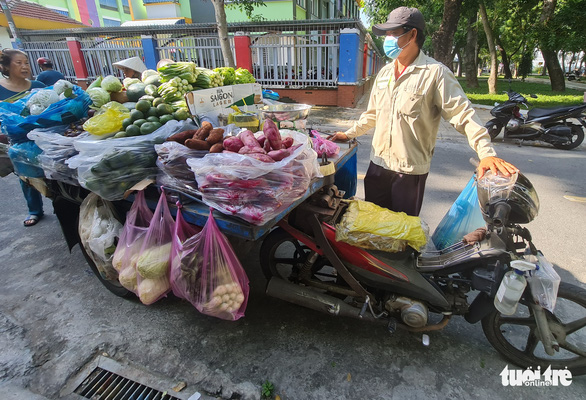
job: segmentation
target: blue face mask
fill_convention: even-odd
[[[383,46],[384,51],[387,56],[395,60],[399,55],[404,47],[408,46],[408,42],[402,49],[398,44],[398,39],[409,32],[405,32],[405,33],[397,37],[391,36],[386,36]]]

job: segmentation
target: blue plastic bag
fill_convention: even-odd
[[[344,198],[347,199],[355,195],[357,187],[357,154],[355,153],[344,165],[343,167],[336,172],[335,177],[335,184],[339,190],[345,191]]]
[[[32,141],[28,141],[26,142],[21,142],[11,145],[8,150],[8,155],[14,167],[15,174],[19,176],[33,178],[43,178],[45,177],[43,169],[39,165],[38,157],[43,151]]]
[[[87,115],[87,112],[92,101],[88,94],[78,86],[73,86],[73,94],[77,97],[63,99],[51,105],[39,115],[24,115],[26,111],[26,104],[36,91],[36,90],[19,100],[13,103],[0,102],[0,120],[2,132],[8,135],[12,144],[19,143],[28,141],[27,133],[34,129],[54,126],[59,125],[67,125],[77,121]],[[53,89],[51,87],[39,89],[40,90]]]
[[[473,176],[465,187],[449,210],[442,219],[432,235],[432,240],[437,250],[441,250],[454,244],[462,240],[463,236],[481,227],[486,226],[481,212],[477,193],[476,182]]]

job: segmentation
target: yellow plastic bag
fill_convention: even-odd
[[[111,101],[101,107],[99,111],[91,118],[86,121],[83,125],[84,130],[94,135],[104,135],[116,133],[122,130],[123,120],[130,117],[130,111],[123,105],[117,102]]]
[[[359,200],[350,200],[348,209],[336,227],[336,240],[344,242],[362,248],[392,252],[404,251],[407,245],[419,251],[425,246],[427,239],[424,224],[419,217],[409,216],[402,212],[394,212],[370,202]]]

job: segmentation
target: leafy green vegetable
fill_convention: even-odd
[[[141,253],[137,261],[137,270],[141,277],[148,279],[156,279],[165,276],[168,270],[171,247],[171,243],[160,246],[152,247],[141,252]]]
[[[235,84],[251,83],[255,83],[256,81],[254,77],[247,69],[239,68],[235,71],[236,79]]]
[[[234,68],[230,67],[218,67],[220,68],[215,68],[213,71],[218,73],[222,75],[223,80],[223,84],[224,86],[228,85],[232,85],[234,84],[236,80],[236,76]]]
[[[89,89],[86,92],[90,97],[95,107],[99,107],[98,108],[102,106],[110,101],[110,94],[104,89],[100,87],[96,87]]]

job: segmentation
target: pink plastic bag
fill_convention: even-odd
[[[337,155],[340,151],[340,147],[335,143],[329,140],[322,138],[319,132],[315,130],[311,130],[311,137],[313,145],[313,149],[317,152],[318,156],[320,157],[325,153],[327,157],[333,157]]]
[[[167,203],[165,192],[161,190],[161,195],[151,221],[136,262],[137,290],[139,298],[143,304],[148,305],[152,304],[167,294],[171,289],[169,278],[169,271],[174,222]]]
[[[201,232],[193,237],[192,258],[191,266],[195,271],[196,278],[193,293],[188,299],[198,310],[204,314],[227,320],[236,320],[244,316],[249,292],[249,281],[243,268],[227,239],[219,229],[212,215],[213,209],[210,208],[210,213],[206,224]],[[186,245],[191,245],[191,240],[187,240]]]
[[[119,274],[118,278],[122,286],[136,294],[137,292],[136,261],[140,253],[141,248],[150,224],[153,214],[146,203],[143,191],[139,191],[136,195],[130,210],[127,214],[125,223],[121,234],[112,260],[112,264]]]
[[[183,219],[181,211],[181,205],[178,201],[177,205],[178,209],[176,217],[171,253],[170,282],[174,295],[180,298],[191,301],[196,298],[195,293],[195,287],[198,270],[193,266],[197,264],[194,259],[198,255],[194,251],[194,246],[199,240],[196,234],[201,232],[201,228],[188,223]]]

